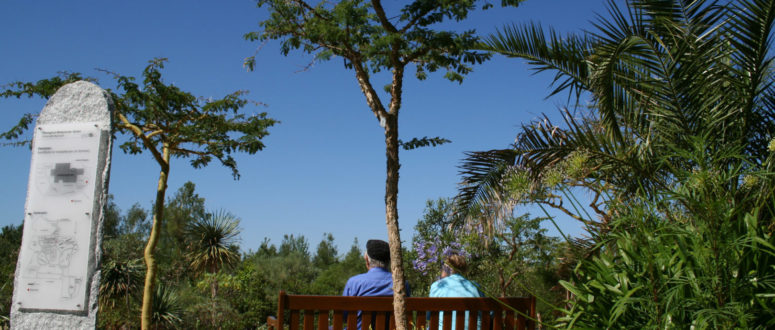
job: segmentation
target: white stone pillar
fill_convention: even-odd
[[[30,172],[25,209],[22,243],[16,268],[11,316],[11,329],[95,329],[100,275],[102,227],[107,199],[112,140],[111,116],[114,105],[108,93],[93,83],[79,81],[62,86],[49,100],[38,117],[34,131]]]

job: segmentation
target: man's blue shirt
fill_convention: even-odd
[[[365,273],[353,276],[348,280],[343,292],[342,296],[393,296],[393,291],[392,286],[393,282],[391,273],[383,268],[376,267],[370,269]]]
[[[368,270],[368,272],[351,277],[347,282],[342,295],[345,296],[393,296],[393,288],[392,274],[384,268],[375,267]],[[361,329],[361,321],[362,311],[357,311],[357,329]],[[406,289],[406,296],[410,296],[409,286],[407,282]]]

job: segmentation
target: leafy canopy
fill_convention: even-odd
[[[278,122],[269,118],[265,112],[255,114],[248,116],[238,111],[250,101],[243,98],[245,91],[237,91],[217,100],[197,98],[173,85],[164,84],[160,77],[165,59],[155,59],[144,69],[142,86],[138,85],[133,77],[117,76],[118,84],[124,95],[113,95],[121,101],[117,105],[120,124],[116,127],[122,132],[132,132],[131,139],[120,146],[123,151],[133,154],[139,153],[150,145],[165,146],[170,149],[171,156],[187,158],[192,158],[190,162],[193,167],[198,168],[205,166],[215,157],[223,165],[231,169],[234,177],[240,177],[235,161],[230,154],[237,151],[252,154],[263,149],[265,144],[260,140],[268,134],[267,128]],[[158,159],[159,154],[150,149]]]
[[[366,72],[376,73],[382,70],[414,64],[417,79],[425,79],[428,73],[442,69],[447,70],[445,78],[462,83],[463,76],[471,71],[470,65],[482,63],[490,57],[489,53],[471,50],[478,40],[474,30],[459,32],[436,30],[431,27],[446,20],[461,21],[467,17],[468,13],[476,8],[476,1],[414,1],[403,7],[397,16],[387,17],[380,1],[365,2],[360,0],[340,1],[335,3],[324,1],[314,4],[303,1],[258,0],[259,7],[266,5],[272,8],[270,18],[259,23],[263,30],[244,34],[249,41],[282,40],[281,52],[286,55],[292,50],[299,49],[314,56],[316,60],[328,60],[334,55],[342,57],[347,68],[361,65]],[[255,56],[246,58],[245,65],[252,70],[255,66]],[[501,4],[515,6],[523,0],[503,0]],[[486,1],[481,8],[488,8],[493,5]]]
[[[161,154],[155,150],[167,146],[172,157],[191,158],[190,164],[196,168],[206,166],[214,158],[230,169],[235,178],[239,177],[236,163],[230,153],[237,152],[256,153],[264,148],[262,138],[268,135],[268,128],[278,123],[264,112],[247,115],[240,112],[250,101],[244,97],[247,91],[236,91],[220,99],[206,99],[196,96],[162,80],[162,71],[166,59],[158,58],[150,61],[142,74],[143,82],[137,83],[135,77],[111,73],[117,82],[119,91],[108,90],[115,105],[114,126],[119,133],[127,134],[129,138],[119,146],[125,153],[136,154],[149,149],[157,160],[161,160]],[[47,99],[65,84],[80,80],[96,80],[92,78],[85,78],[79,73],[61,73],[57,76],[35,82],[15,82],[5,85],[0,97],[40,96]],[[0,136],[15,145],[28,144],[29,140],[20,140],[35,118],[35,114],[25,114],[16,125]]]

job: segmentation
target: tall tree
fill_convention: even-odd
[[[324,238],[318,245],[316,253],[312,260],[313,265],[318,268],[322,270],[333,264],[337,262],[337,258],[338,252],[336,247],[334,244],[334,236],[330,233],[325,233]]]
[[[386,219],[391,256],[391,270],[393,275],[396,324],[402,330],[407,328],[404,308],[405,286],[397,207],[399,171],[399,148],[411,149],[415,147],[449,142],[441,137],[414,139],[405,143],[399,140],[398,117],[402,104],[403,83],[406,67],[412,65],[416,66],[416,78],[426,79],[427,73],[443,69],[447,71],[445,78],[460,82],[471,69],[471,65],[478,64],[489,58],[487,53],[468,50],[479,41],[473,30],[458,32],[440,27],[445,20],[462,21],[476,6],[477,0],[442,1],[415,0],[403,6],[398,13],[388,13],[380,0],[365,1],[361,0],[325,1],[314,3],[302,0],[258,0],[258,6],[268,6],[270,18],[260,23],[262,31],[246,33],[245,37],[250,41],[276,39],[282,40],[282,53],[286,55],[296,48],[313,55],[316,60],[327,60],[334,56],[343,58],[345,67],[354,71],[355,77],[368,105],[384,132],[387,162],[385,199]],[[383,70],[390,71],[388,87],[388,102],[383,101],[374,74]],[[251,70],[255,65],[255,57],[248,57],[245,65]],[[522,0],[503,0],[501,4],[515,6]],[[482,6],[487,9],[493,5],[485,1]]]
[[[310,259],[309,246],[308,240],[302,235],[297,236],[285,234],[278,250],[278,255],[285,257],[293,254],[297,254],[308,260]]]
[[[153,59],[142,73],[142,86],[135,82],[135,78],[114,74],[120,94],[109,90],[115,105],[114,125],[118,133],[127,135],[128,140],[120,146],[125,153],[138,154],[148,150],[160,168],[151,229],[144,252],[144,260],[147,268],[145,279],[141,316],[142,330],[147,330],[151,325],[152,307],[157,270],[155,251],[162,230],[165,206],[165,197],[172,158],[189,158],[193,168],[205,167],[214,158],[231,170],[234,178],[239,179],[237,164],[231,154],[235,152],[254,154],[264,148],[262,138],[269,134],[267,129],[277,123],[263,112],[247,116],[239,111],[250,102],[244,98],[245,91],[238,91],[219,99],[207,99],[199,98],[173,85],[164,84],[161,73],[166,59]],[[32,83],[15,82],[11,84],[0,96],[6,97],[23,95],[49,97],[60,87],[66,83],[81,79],[80,74],[68,74]],[[15,127],[0,136],[10,140],[18,139],[31,122],[32,115],[27,113]]]

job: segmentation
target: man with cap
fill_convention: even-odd
[[[368,271],[365,273],[353,276],[347,282],[342,295],[345,296],[393,296],[393,286],[392,275],[389,270],[390,262],[390,255],[389,246],[387,242],[380,240],[368,240],[366,246],[366,251],[364,257]],[[358,313],[358,329],[361,329],[361,310]],[[407,282],[406,291],[409,297],[409,287]]]

